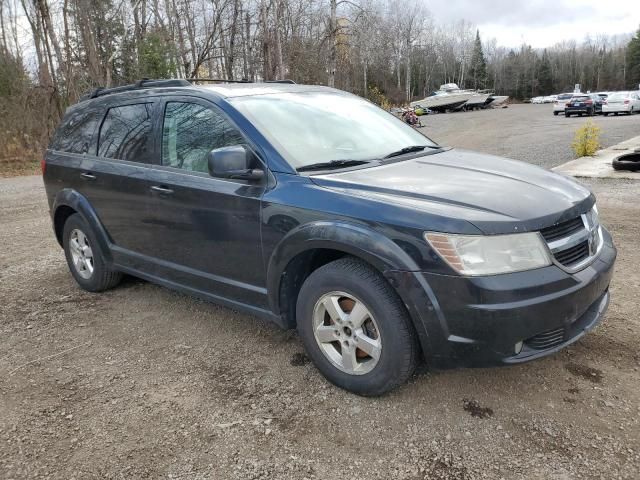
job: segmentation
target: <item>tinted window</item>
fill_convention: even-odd
[[[245,143],[241,134],[219,113],[212,109],[198,104],[178,102],[168,102],[166,106],[163,128],[162,153],[162,164],[191,171],[208,172],[208,155],[210,151],[217,148]]]
[[[51,149],[61,151],[72,153],[88,153],[93,135],[102,116],[100,111],[85,111],[79,112],[71,112],[65,116],[65,118],[55,134],[50,146]]]
[[[572,94],[562,94],[557,97],[558,100],[566,100],[572,98]]]
[[[137,104],[110,108],[107,113],[100,129],[98,155],[104,157],[146,163],[150,163],[151,147],[151,114],[152,104]]]

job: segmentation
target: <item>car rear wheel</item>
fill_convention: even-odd
[[[88,291],[97,292],[112,288],[120,282],[122,274],[109,268],[105,261],[104,255],[90,227],[81,215],[76,213],[72,215],[65,221],[63,232],[63,244],[65,255],[70,271],[80,287]]]
[[[553,112],[554,116],[556,116],[560,113],[557,111],[555,111]]]
[[[605,116],[605,117],[609,115],[609,113],[607,112],[603,112],[603,116]]]
[[[565,117],[568,117],[566,118],[570,117],[570,113],[565,113]]]
[[[417,362],[419,349],[412,323],[402,302],[383,277],[370,266],[354,258],[348,257],[330,263],[314,271],[304,283],[298,296],[296,313],[298,331],[308,355],[319,370],[333,384],[359,395],[370,396],[380,395],[404,383],[414,372]]]

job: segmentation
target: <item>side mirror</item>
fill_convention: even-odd
[[[246,147],[242,145],[236,145],[212,150],[208,156],[208,166],[209,174],[214,177],[232,179],[238,179],[252,181],[256,181],[261,180],[264,176],[264,170],[250,168],[254,161],[254,153]]]

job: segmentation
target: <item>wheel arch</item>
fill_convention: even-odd
[[[55,234],[58,242],[62,247],[63,241],[62,236],[66,220],[72,215],[76,213],[80,214],[89,225],[107,261],[112,261],[109,237],[98,216],[94,209],[86,198],[74,189],[63,189],[56,195],[51,209]]]
[[[270,307],[282,320],[284,326],[288,328],[296,328],[295,306],[300,288],[308,276],[318,268],[332,261],[345,256],[352,256],[370,265],[383,275],[390,270],[417,270],[417,266],[412,258],[393,241],[381,234],[364,226],[342,222],[322,221],[304,225],[291,231],[280,242],[270,257],[267,272],[267,286]],[[398,293],[392,284],[391,288]]]

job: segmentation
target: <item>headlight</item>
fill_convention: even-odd
[[[457,272],[464,275],[488,275],[515,272],[533,269],[551,265],[552,261],[548,249],[538,233],[527,233],[489,236],[475,235],[462,235],[427,232],[423,235],[427,241],[442,258]]]

